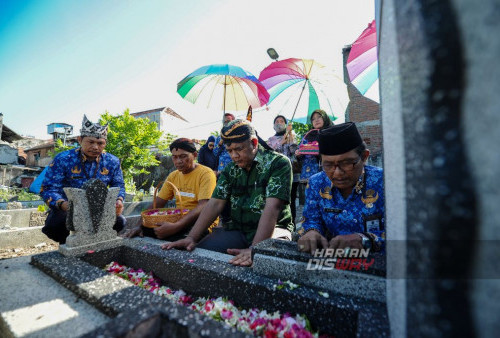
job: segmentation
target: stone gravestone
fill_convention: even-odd
[[[118,237],[113,227],[116,220],[116,214],[115,203],[120,189],[116,187],[108,189],[102,181],[96,179],[92,179],[84,184],[83,189],[73,188],[63,188],[69,200],[70,206],[67,215],[67,227],[70,232],[65,244],[60,246],[59,250],[62,254],[72,256],[82,254],[90,250],[103,249],[119,246],[122,242],[122,238]]]
[[[497,0],[472,1],[468,0],[434,1],[410,0],[406,1],[384,0],[381,5],[379,58],[384,146],[387,234],[387,301],[392,337],[441,337],[466,336],[497,337],[500,330],[500,259],[499,205],[500,201],[500,157],[493,151],[500,142],[500,94],[500,68],[498,64],[500,40],[494,37],[500,35],[500,7]]]
[[[0,214],[0,229],[10,229],[11,221],[12,216],[10,215]]]
[[[43,226],[47,217],[47,213],[44,212],[34,211],[30,213],[29,226],[30,227]]]

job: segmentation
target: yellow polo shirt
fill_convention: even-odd
[[[203,165],[198,164],[193,171],[187,174],[184,174],[178,170],[176,170],[169,175],[166,180],[174,184],[178,189],[182,199],[182,208],[192,210],[198,205],[198,200],[210,199],[215,188],[216,184],[216,177],[213,170]],[[168,183],[164,183],[158,194],[159,197],[165,200],[170,200],[176,197],[176,208],[181,208],[178,196],[174,196],[175,194],[173,187]],[[218,218],[214,223],[216,225],[218,222]]]

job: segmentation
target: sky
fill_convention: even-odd
[[[116,116],[129,109],[131,113],[168,106],[185,118],[189,123],[171,120],[167,131],[175,135],[202,139],[221,127],[221,110],[214,107],[208,108],[188,102],[177,94],[177,83],[196,69],[205,65],[226,63],[239,66],[257,76],[272,61],[265,51],[272,46],[280,56],[280,60],[291,57],[313,59],[342,76],[342,47],[352,43],[374,18],[374,2],[370,0],[254,0],[250,1],[226,0],[146,0],[142,1],[110,0],[0,0],[0,112],[4,113],[3,123],[19,134],[48,139],[47,124],[61,122],[73,125],[76,132],[80,129],[83,113],[95,123],[106,110]],[[283,113],[283,107],[276,100],[265,109],[254,109],[254,123],[262,137],[269,137],[272,133],[272,119],[279,113]]]

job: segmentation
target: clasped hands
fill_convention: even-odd
[[[361,237],[358,234],[338,235],[334,237],[329,241],[317,231],[308,231],[297,242],[299,250],[305,252],[315,253],[316,249],[321,248],[328,249],[326,248],[339,249],[349,248],[354,249],[363,249]]]

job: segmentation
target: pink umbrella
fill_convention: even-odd
[[[331,70],[314,60],[310,59],[291,58],[273,62],[260,72],[259,80],[270,93],[268,106],[271,102],[275,102],[277,106],[281,107],[280,113],[291,120],[302,123],[311,123],[310,119],[313,111],[320,108],[324,110],[334,119],[343,115],[348,100],[345,82]],[[282,98],[282,102],[277,102],[278,98]]]
[[[378,69],[377,46],[376,24],[374,19],[352,45],[347,62],[347,70],[352,84],[359,90],[361,94],[369,98],[378,102],[379,101],[378,84]]]

